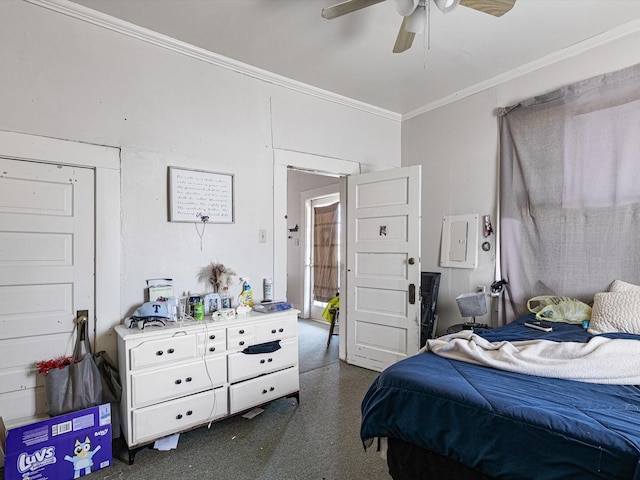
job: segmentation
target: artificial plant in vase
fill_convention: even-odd
[[[198,281],[210,287],[214,293],[222,292],[222,290],[225,286],[229,286],[234,282],[232,277],[236,275],[236,272],[220,263],[212,262],[201,269],[198,275]]]

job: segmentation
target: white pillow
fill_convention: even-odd
[[[629,283],[619,280],[614,280],[610,288],[609,292],[640,292],[640,286]]]
[[[595,295],[588,332],[592,334],[597,334],[615,332],[631,333],[640,335],[640,288],[629,291],[602,292]]]

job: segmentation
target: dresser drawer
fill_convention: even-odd
[[[164,363],[170,363],[185,359],[197,357],[197,338],[195,334],[190,334],[178,333],[169,337],[155,338],[144,341],[130,349],[129,353],[130,357],[131,369],[134,369],[146,366],[158,365]]]
[[[214,330],[205,332],[198,334],[198,355],[201,356],[205,354],[208,355],[221,353],[226,351],[226,329],[221,329],[219,330]]]
[[[229,383],[234,383],[288,367],[298,363],[298,348],[296,339],[291,339],[280,343],[281,348],[271,353],[247,354],[240,352],[233,353],[228,356]]]
[[[196,425],[228,415],[227,387],[222,387],[211,390],[172,401],[132,411],[133,437],[133,446],[146,441],[155,439],[187,429]]]
[[[230,413],[233,414],[284,396],[299,390],[299,377],[298,366],[296,366],[267,375],[261,376],[257,378],[233,385],[229,386],[230,408]]]
[[[297,317],[291,316],[287,316],[273,321],[261,324],[257,324],[255,327],[255,344],[264,343],[270,341],[288,338],[297,338]]]
[[[236,350],[258,342],[254,342],[254,325],[250,324],[251,325],[246,325],[231,327],[227,328],[227,346],[229,350]]]
[[[226,356],[218,356],[209,359],[205,362],[200,359],[189,363],[185,363],[175,366],[166,366],[160,369],[150,371],[146,370],[142,373],[135,373],[131,375],[131,403],[133,408],[139,407],[156,403],[166,400],[180,397],[222,385],[226,382],[227,373],[226,362]]]

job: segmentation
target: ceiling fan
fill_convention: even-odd
[[[409,49],[412,45],[416,33],[423,33],[428,15],[426,9],[428,0],[395,0],[396,11],[404,17],[393,49],[393,53],[400,53]],[[512,8],[516,0],[432,0],[437,8],[445,14],[452,12],[459,4],[472,9],[498,17],[502,16]],[[322,10],[322,18],[331,19],[380,3],[385,0],[348,0]]]

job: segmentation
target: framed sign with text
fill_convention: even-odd
[[[169,222],[199,222],[206,216],[209,223],[234,223],[234,197],[233,186],[234,176],[230,174],[219,173],[174,167],[169,167],[168,181],[169,195]]]

